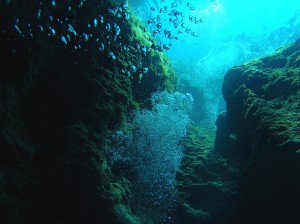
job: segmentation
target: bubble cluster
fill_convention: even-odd
[[[150,217],[156,223],[172,223],[174,220],[173,213],[177,204],[177,194],[174,186],[174,182],[176,174],[180,165],[184,150],[180,143],[181,138],[185,136],[189,118],[188,114],[193,102],[191,95],[178,93],[157,92],[152,95],[153,108],[149,110],[144,109],[133,113],[130,123],[132,127],[131,133],[126,134],[121,131],[116,132],[113,138],[114,145],[110,146],[109,152],[112,164],[125,164],[131,168],[129,179],[131,178],[134,188],[134,210],[141,216],[145,215]]]

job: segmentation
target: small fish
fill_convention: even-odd
[[[191,31],[191,29],[190,28],[186,28],[185,31],[186,33],[190,33]]]
[[[124,13],[125,17],[125,20],[129,20],[130,16],[130,14],[126,12]]]
[[[115,15],[117,11],[114,9],[108,9],[109,14],[113,16]]]
[[[113,59],[111,60],[116,60],[116,57],[113,52],[110,52],[109,57]]]
[[[140,51],[141,46],[138,44],[136,44],[137,50]]]
[[[175,28],[177,28],[179,24],[178,19],[177,17],[173,22]]]
[[[95,18],[93,22],[95,28],[97,25],[97,19]]]
[[[38,25],[39,30],[42,32],[43,31],[43,27],[40,25]]]
[[[87,42],[89,38],[87,34],[83,33],[84,40]]]
[[[56,32],[55,29],[49,26],[48,26],[52,34],[52,36],[54,36]]]
[[[126,3],[121,3],[121,7],[124,9],[128,8],[128,4]]]
[[[193,32],[191,35],[195,37],[198,37],[199,36],[198,32]]]
[[[172,9],[173,8],[177,7],[177,2],[176,4],[175,2],[171,4]]]
[[[163,28],[162,27],[162,25],[163,24],[160,23],[156,24],[156,27],[159,29]]]
[[[141,50],[142,50],[142,52],[146,53],[147,51],[147,49],[144,45]]]
[[[157,50],[161,52],[162,50],[163,52],[163,47],[161,43],[161,45],[157,45],[153,43],[151,46],[151,47],[153,50]]]
[[[105,47],[103,43],[100,43],[99,50],[102,51],[103,51]]]
[[[103,23],[104,21],[104,20],[103,16],[100,16],[100,23]]]
[[[115,23],[114,22],[115,34],[117,37],[120,33],[120,31],[121,31],[119,26]]]
[[[118,18],[122,18],[122,14],[120,13],[121,12],[117,13],[116,17]]]
[[[164,43],[163,48],[166,50],[170,50],[170,47],[165,44]]]
[[[63,36],[61,36],[61,40],[66,46],[68,44],[66,38]]]
[[[116,7],[116,11],[120,12],[121,14],[123,12],[123,8],[121,7]]]
[[[165,29],[164,32],[165,37],[170,39],[172,35],[170,31]]]
[[[155,8],[153,7],[150,8],[151,11],[155,11]]]
[[[110,31],[111,30],[111,26],[108,22],[105,27],[106,31]]]
[[[132,65],[129,67],[130,72],[135,73],[137,70],[136,66]]]
[[[142,73],[140,73],[139,76],[139,83],[141,81],[142,77]]]
[[[156,49],[156,45],[153,43],[152,42],[151,48],[155,50]]]
[[[163,45],[161,42],[160,45],[159,45],[157,50],[160,52],[162,52],[164,50]]]
[[[194,9],[195,11],[195,8],[192,4],[188,3],[187,2],[187,7],[188,5],[189,9],[193,11]]]
[[[148,68],[146,67],[144,68],[142,68],[142,73],[145,74],[148,72]]]
[[[153,19],[149,19],[147,22],[148,24],[155,23],[155,20]]]
[[[161,19],[160,15],[157,15],[157,22],[160,22],[161,20]]]
[[[41,15],[41,9],[39,9],[37,15],[37,19],[39,19]]]

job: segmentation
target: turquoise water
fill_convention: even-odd
[[[242,35],[246,38],[252,38],[266,36],[271,34],[280,35],[280,32],[274,32],[279,28],[285,28],[290,30],[289,35],[285,36],[279,37],[278,43],[275,48],[284,43],[295,40],[297,35],[297,25],[299,25],[299,18],[292,18],[299,15],[300,6],[297,0],[279,0],[271,1],[247,0],[239,2],[231,0],[208,0],[188,1],[184,0],[180,1],[168,0],[161,2],[161,0],[135,1],[131,1],[137,15],[146,23],[148,19],[160,14],[162,18],[163,29],[175,30],[173,24],[168,21],[163,21],[164,18],[171,18],[167,15],[173,8],[183,13],[185,16],[186,25],[194,32],[198,32],[200,37],[196,38],[185,33],[181,36],[184,36],[177,41],[173,41],[173,47],[170,51],[170,58],[200,57],[207,54],[210,50],[218,45],[234,39]],[[188,16],[202,17],[203,23],[199,24],[195,24],[187,19]],[[159,13],[159,9],[165,6],[168,7],[167,13]],[[191,2],[195,8],[193,11],[186,4]],[[172,8],[171,4],[176,2],[177,6]],[[154,12],[149,8],[155,7]],[[152,24],[149,25],[150,29],[153,28]],[[184,43],[184,53],[182,49]]]
[[[157,41],[170,46],[170,50],[166,50],[172,62],[179,80],[178,83],[179,89],[184,92],[189,90],[184,81],[187,80],[189,84],[204,92],[201,102],[198,106],[203,108],[199,111],[202,116],[195,115],[203,125],[211,125],[215,121],[217,114],[225,109],[225,105],[221,93],[221,89],[223,78],[227,70],[236,65],[243,63],[252,59],[270,54],[280,47],[293,41],[299,38],[300,18],[300,3],[296,0],[277,0],[273,1],[249,0],[240,1],[228,0],[200,0],[196,1],[178,0],[154,0],[143,1],[131,0],[130,2],[133,7],[134,11],[144,22],[152,32],[156,32],[158,23],[161,23],[161,34],[157,33],[153,36]],[[173,37],[178,38],[166,38],[164,30],[170,31]],[[181,14],[176,16],[171,14],[172,10],[175,10]],[[160,21],[156,21],[159,14]],[[177,17],[179,22],[174,22]],[[184,22],[184,28],[180,27]],[[147,22],[151,19],[151,23]]]

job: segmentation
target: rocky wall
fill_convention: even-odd
[[[235,223],[294,223],[298,216],[298,209],[300,198],[300,90],[300,39],[293,44],[280,49],[272,55],[254,60],[231,69],[226,74],[223,85],[223,93],[227,106],[227,120],[229,131],[228,135],[235,138],[235,158],[239,158],[239,188],[240,196]]]
[[[0,223],[58,223],[62,224],[73,223],[117,223],[120,216],[129,223],[135,223],[135,217],[131,216],[129,207],[130,183],[125,179],[115,179],[107,163],[104,149],[107,139],[115,129],[126,123],[126,116],[156,90],[173,90],[176,79],[165,52],[158,52],[151,49],[151,35],[131,12],[129,5],[117,4],[112,1],[11,1],[0,2],[0,55],[1,61],[0,90]]]

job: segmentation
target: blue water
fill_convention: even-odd
[[[221,89],[223,78],[227,70],[233,66],[243,63],[252,59],[270,54],[280,47],[298,39],[300,35],[300,3],[296,0],[245,0],[241,1],[231,0],[196,0],[192,1],[184,0],[149,0],[145,1],[131,0],[130,3],[134,11],[144,22],[152,32],[157,30],[157,23],[160,22],[162,27],[162,32],[154,35],[154,38],[160,43],[168,45],[171,43],[170,50],[166,50],[172,62],[176,73],[177,73],[179,90],[182,85],[182,80],[187,80],[193,86],[204,92],[204,99],[199,106],[203,107],[203,113],[200,122],[205,125],[213,123],[219,112],[225,110],[224,102],[221,93]],[[176,16],[168,15],[173,9],[181,13],[179,25],[175,28],[174,20]],[[163,30],[167,30],[171,32],[173,36],[177,36],[178,40],[165,37]],[[154,19],[155,23],[146,23],[150,19]],[[202,21],[195,24],[194,18]],[[182,21],[184,21],[184,28],[180,27]],[[157,21],[157,15],[160,15],[160,21]],[[168,10],[161,10],[166,6]],[[186,87],[181,89],[186,92]]]

